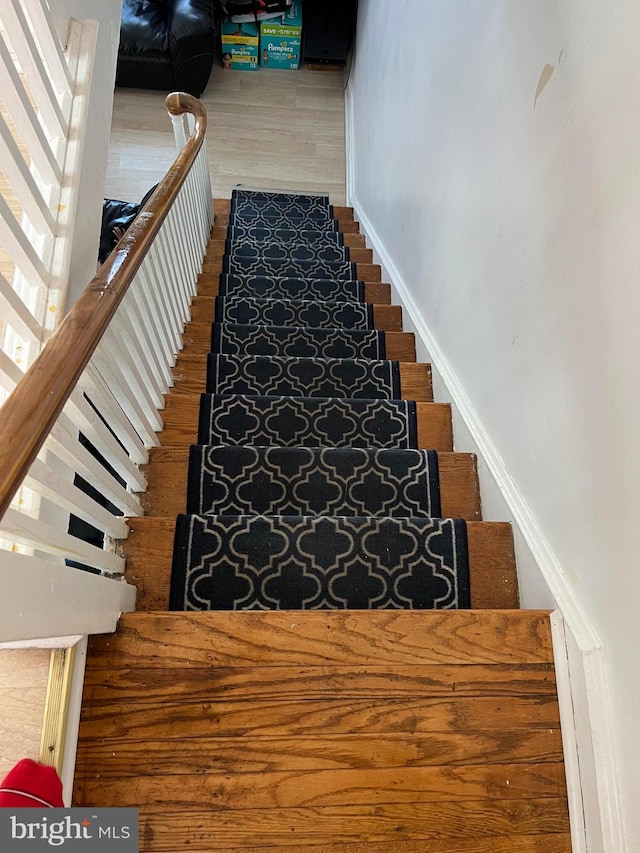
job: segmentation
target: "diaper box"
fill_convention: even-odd
[[[301,0],[295,0],[284,14],[281,19],[264,21],[260,25],[260,65],[264,67],[291,69],[296,69],[300,66],[301,50],[302,16],[302,5]]]
[[[226,18],[221,24],[222,60],[223,67],[238,70],[258,70],[259,33],[258,24],[254,22],[238,23]]]

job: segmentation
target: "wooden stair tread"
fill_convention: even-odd
[[[236,773],[275,771],[354,769],[389,767],[464,766],[483,764],[542,764],[562,761],[562,743],[560,729],[556,725],[552,728],[526,729],[511,732],[475,730],[458,733],[444,732],[420,735],[398,732],[385,732],[383,739],[377,734],[359,733],[301,736],[294,740],[283,736],[251,736],[250,750],[245,737],[221,737],[209,736],[181,738],[179,749],[175,738],[161,739],[150,754],[144,738],[112,737],[107,744],[100,738],[83,740],[81,759],[103,778],[139,777],[142,761],[147,775],[171,774],[176,775],[207,772],[213,767]],[[87,721],[85,729],[89,733],[92,729]]]
[[[161,446],[196,443],[197,437],[197,429],[200,399],[197,393],[189,394],[182,390],[189,380],[189,364],[180,362],[174,372],[176,379],[176,387],[167,395],[162,415],[164,430],[158,434]],[[419,402],[416,409],[418,447],[422,449],[432,449],[444,452],[452,450],[453,444],[450,405],[445,403]],[[196,372],[194,380],[200,390],[205,386],[203,372],[206,364],[201,358],[193,367]]]
[[[364,301],[373,304],[380,304],[391,305],[391,289],[389,283],[382,283],[379,279],[367,278],[363,277],[364,285]],[[219,278],[221,271],[220,263],[217,267],[213,267],[207,272],[202,272],[198,278],[198,296],[213,297],[219,295]]]
[[[143,469],[148,482],[148,491],[140,496],[146,515],[170,516],[185,512],[188,468],[189,449],[187,445],[169,446],[165,445],[150,450],[150,463]],[[441,497],[441,509],[443,517],[463,518],[467,520],[480,520],[480,498],[475,456],[471,454],[457,453],[438,453]]]
[[[226,252],[226,237],[216,237],[220,232],[215,230],[209,242],[206,255],[203,264],[203,272],[217,271],[216,267]],[[345,246],[349,251],[349,260],[359,266],[361,265],[375,267],[379,270],[379,266],[373,264],[373,255],[372,250],[360,245],[347,245],[353,241],[349,240]],[[376,271],[375,276],[372,280],[380,280]]]
[[[484,800],[414,804],[382,804],[275,809],[240,809],[219,811],[215,807],[172,810],[150,809],[140,816],[140,837],[150,839],[145,853],[190,849],[198,842],[205,850],[237,849],[242,844],[259,851],[271,850],[275,844],[286,846],[294,841],[307,851],[329,839],[340,843],[413,840],[485,838],[488,842],[495,835],[569,832],[565,799],[544,798],[526,800]]]
[[[307,612],[125,613],[116,636],[91,637],[76,772],[75,802],[90,806],[140,806],[144,850],[230,850],[318,850],[387,849],[399,842],[450,851],[539,850],[538,839],[559,853],[567,849],[568,821],[548,611],[413,611]]]
[[[170,668],[230,667],[328,665],[352,666],[383,665],[422,666],[548,664],[554,662],[548,611],[518,610],[378,611],[301,611],[294,614],[279,611],[205,612],[139,612],[122,614],[116,635],[92,636],[87,669],[116,667],[120,659],[145,668],[154,663]]]
[[[407,362],[416,362],[415,333],[389,331],[385,332],[386,354],[386,359]],[[211,323],[191,321],[186,327],[183,338],[184,347],[189,349],[189,355],[195,355],[209,354],[211,348]]]
[[[437,840],[429,839],[428,848],[425,848],[425,841],[398,841],[391,839],[382,842],[350,843],[328,843],[321,841],[317,844],[310,845],[306,843],[301,846],[293,842],[284,846],[269,846],[268,853],[571,853],[571,836],[567,833],[555,833],[550,835],[490,836],[477,839]],[[234,846],[233,853],[256,853],[256,847]],[[184,848],[168,848],[162,853],[184,853]],[[204,849],[196,849],[190,846],[190,853],[205,853]],[[266,853],[264,847],[260,853]]]
[[[402,332],[402,310],[400,306],[395,305],[373,304],[373,311],[374,329],[390,332]],[[213,323],[215,303],[215,297],[199,296],[193,297],[191,308],[191,322],[196,323]]]
[[[224,808],[226,813],[242,810],[277,810],[281,813],[289,809],[341,807],[348,791],[349,810],[374,804],[404,804],[412,806],[435,803],[445,804],[453,797],[461,801],[498,799],[515,802],[527,798],[562,798],[565,794],[562,763],[543,764],[397,768],[270,771],[238,773],[211,772],[196,774],[140,776],[134,785],[122,785],[121,780],[86,780],[82,799],[87,806],[103,803],[107,806],[134,807],[144,801],[147,813],[193,808],[195,802],[211,803],[216,810]]]
[[[344,701],[340,698],[294,701],[264,700],[257,696],[254,700],[235,701],[216,696],[208,702],[160,702],[152,705],[145,701],[127,702],[101,707],[99,700],[84,701],[80,731],[81,742],[142,740],[155,741],[229,737],[242,738],[247,746],[259,737],[304,737],[319,738],[365,734],[377,736],[403,732],[411,736],[438,735],[442,733],[497,732],[505,733],[559,728],[559,711],[556,697],[540,696],[476,697],[389,699],[384,702],[365,699]]]
[[[507,523],[469,521],[467,525],[471,595],[472,607],[483,609],[511,609],[518,607],[517,584],[511,527]],[[146,610],[165,610],[168,605],[169,588],[175,527],[175,518],[155,517],[143,517],[129,519],[130,533],[128,539],[122,542],[122,548],[127,561],[126,580],[138,586],[138,608]]]
[[[191,348],[195,340],[188,329],[185,333],[185,341],[189,346],[189,352],[180,355],[172,372],[175,384],[174,389],[184,394],[199,394],[205,392],[206,386],[206,378],[207,352],[193,352]],[[431,402],[433,398],[431,368],[429,364],[410,362],[400,362],[400,386],[402,399],[423,402]],[[204,327],[208,329],[210,334],[210,327]]]
[[[390,849],[398,843],[452,851],[540,851],[537,840],[549,841],[545,851],[564,852],[569,833],[548,612],[540,611],[308,612],[125,613],[116,636],[91,637],[76,769],[75,803],[91,806],[141,806],[141,833],[146,851],[161,850],[316,850]]]

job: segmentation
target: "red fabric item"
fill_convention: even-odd
[[[8,808],[25,807],[31,808],[46,807],[64,807],[61,781],[55,769],[38,763],[30,759],[23,759],[11,770],[0,784],[0,807]]]

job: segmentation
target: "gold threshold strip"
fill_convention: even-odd
[[[52,650],[50,662],[39,757],[41,763],[55,768],[60,776],[62,768],[67,721],[68,716],[75,647]]]

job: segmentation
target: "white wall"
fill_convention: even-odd
[[[538,537],[546,562],[538,576],[526,561],[520,566],[524,606],[546,606],[559,589],[574,632],[590,631],[602,641],[610,687],[630,850],[640,849],[640,814],[633,799],[640,788],[640,739],[636,733],[639,703],[640,585],[637,509],[640,488],[640,336],[637,329],[640,308],[640,5],[634,0],[474,0],[361,0],[355,61],[347,90],[351,200],[432,353],[439,373],[464,403],[463,414],[485,441],[517,515],[528,518],[528,535]]]
[[[59,34],[63,40],[67,31],[69,18],[81,20],[93,20],[98,22],[98,33],[94,72],[89,98],[89,118],[78,201],[79,216],[75,219],[74,240],[74,253],[71,264],[67,308],[85,288],[96,271],[98,246],[111,122],[117,53],[119,43],[121,0],[49,0]]]

